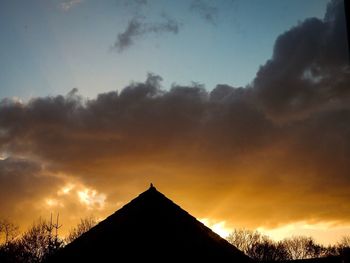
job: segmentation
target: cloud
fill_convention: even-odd
[[[24,217],[28,220],[34,219],[26,217],[24,211],[28,210],[33,211],[33,203],[41,199],[42,196],[46,194],[50,194],[57,186],[61,181],[59,178],[53,177],[46,173],[41,164],[34,161],[16,158],[7,158],[0,161],[0,197],[2,201],[0,205],[0,218],[8,217],[20,220]]]
[[[160,35],[158,34],[170,33],[177,34],[179,30],[179,26],[178,22],[166,16],[161,16],[164,21],[157,23],[149,23],[145,22],[143,18],[137,17],[132,18],[129,22],[127,27],[124,32],[118,34],[117,39],[113,47],[117,49],[120,52],[124,51],[127,48],[134,44],[135,40],[136,39],[141,37],[152,33]]]
[[[115,91],[99,94],[95,99],[82,99],[75,90],[64,96],[34,98],[28,102],[2,100],[0,106],[0,155],[24,159],[29,163],[44,164],[44,170],[35,164],[27,171],[21,162],[13,164],[19,176],[11,176],[4,167],[0,175],[1,185],[10,190],[10,184],[21,189],[16,197],[8,198],[8,209],[28,196],[23,185],[30,185],[30,190],[57,200],[55,193],[64,186],[60,181],[53,182],[59,189],[46,188],[42,185],[52,185],[34,174],[65,175],[65,181],[77,181],[85,187],[78,190],[88,196],[93,204],[103,202],[105,208],[97,211],[104,215],[116,209],[115,204],[127,201],[151,182],[197,217],[224,220],[228,223],[248,227],[268,227],[295,222],[334,222],[340,224],[350,224],[350,185],[348,157],[350,153],[350,116],[348,87],[350,82],[347,71],[345,28],[343,24],[342,1],[331,1],[324,19],[309,19],[287,31],[277,38],[272,58],[261,67],[252,85],[244,88],[220,84],[209,92],[196,83],[186,86],[173,85],[169,90],[162,89],[160,76],[150,74],[144,82],[131,84],[119,92]],[[140,23],[131,30],[131,40],[143,32],[163,32],[163,27]],[[74,199],[63,199],[66,211],[85,211]],[[45,191],[54,192],[51,197]]]
[[[60,3],[60,8],[64,11],[68,11],[74,7],[82,3],[84,1],[82,0],[65,0]]]
[[[118,34],[117,40],[114,45],[114,47],[118,49],[120,52],[124,50],[126,48],[133,44],[133,38],[137,36],[142,35],[143,33],[141,29],[142,25],[137,19],[132,19],[129,23],[126,29],[123,33]]]
[[[80,218],[90,215],[92,211],[99,211],[106,208],[105,203],[106,195],[102,192],[100,192],[80,182],[79,178],[72,178],[66,175],[53,172],[45,166],[44,162],[20,158],[9,157],[0,161],[0,197],[2,201],[0,204],[0,218],[8,218],[18,224],[23,228],[27,227],[35,220],[40,217],[48,218],[51,213],[59,213],[64,216],[61,220],[64,224],[61,233],[65,234],[70,228],[73,222],[79,221]],[[76,213],[69,215],[73,210]]]
[[[194,0],[191,2],[190,11],[197,14],[207,22],[211,24],[216,25],[217,21],[218,13],[218,8],[214,6],[209,4],[206,2],[202,0]]]
[[[349,80],[347,41],[345,15],[342,1],[331,1],[324,19],[310,18],[301,23],[279,36],[276,41],[272,58],[264,65],[260,69],[254,82],[256,94],[261,105],[271,118],[283,120],[305,118],[311,114],[331,108],[347,108],[350,93],[347,87]]]

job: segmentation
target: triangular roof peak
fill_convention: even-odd
[[[155,188],[152,182],[148,189],[110,216],[68,245],[48,262],[108,262],[112,259],[125,262],[138,262],[142,261],[163,262],[220,262],[251,263],[251,260],[240,251],[200,222]]]

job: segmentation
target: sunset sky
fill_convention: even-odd
[[[325,244],[334,243],[343,235],[350,234],[350,82],[344,9],[342,0],[307,0],[223,0],[219,1],[193,0],[181,1],[153,0],[34,0],[30,1],[2,0],[0,11],[0,218],[9,218],[24,229],[40,216],[48,218],[51,212],[60,214],[63,235],[82,218],[91,215],[103,219],[146,189],[151,182],[163,193],[190,213],[223,235],[237,227],[257,229],[277,240],[292,235],[312,235],[317,241]]]

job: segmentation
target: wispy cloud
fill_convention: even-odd
[[[85,0],[64,0],[64,1],[60,3],[60,8],[64,11],[68,11],[74,7],[82,3]]]
[[[179,30],[179,23],[175,20],[165,16],[162,16],[163,21],[150,23],[144,21],[144,18],[136,17],[130,20],[124,32],[118,34],[117,39],[113,46],[115,48],[120,52],[124,51],[124,50],[133,45],[136,39],[149,34],[159,34],[170,33],[177,34]]]
[[[218,8],[213,5],[209,4],[206,2],[202,0],[193,0],[190,6],[190,10],[194,13],[198,14],[199,16],[207,22],[211,24],[216,25],[218,16]]]

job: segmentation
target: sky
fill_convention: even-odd
[[[104,1],[82,0],[55,0],[9,1],[3,0],[0,12],[0,30],[2,34],[0,46],[1,88],[0,97],[18,97],[24,99],[40,96],[64,94],[77,87],[82,95],[93,98],[99,93],[123,88],[132,81],[143,81],[149,72],[162,76],[164,80],[163,87],[168,88],[174,83],[186,85],[196,82],[203,84],[209,89],[213,89],[218,84],[227,84],[237,87],[244,86],[253,80],[259,66],[271,57],[274,41],[278,35],[308,17],[323,17],[327,0],[267,1],[263,6],[259,0],[241,1],[224,0],[220,1],[166,1],[162,0],[144,1],[108,0]],[[131,21],[136,21],[149,30],[148,32],[134,34],[130,36],[131,43],[121,49],[117,45],[119,35],[126,31]],[[160,28],[172,20],[176,30]],[[152,27],[158,28],[158,32],[152,32]]]
[[[64,234],[83,217],[91,215],[103,219],[146,189],[151,181],[162,192],[190,213],[223,235],[236,227],[256,229],[278,240],[293,235],[312,235],[319,243],[335,243],[343,234],[350,234],[350,188],[348,159],[350,146],[349,72],[343,1],[293,0],[246,1],[234,0],[211,1],[199,0],[178,1],[136,0],[125,1],[59,0],[5,1],[1,3],[0,17],[0,200],[0,217],[9,217],[24,229],[40,216],[49,217],[50,213],[60,213]]]

